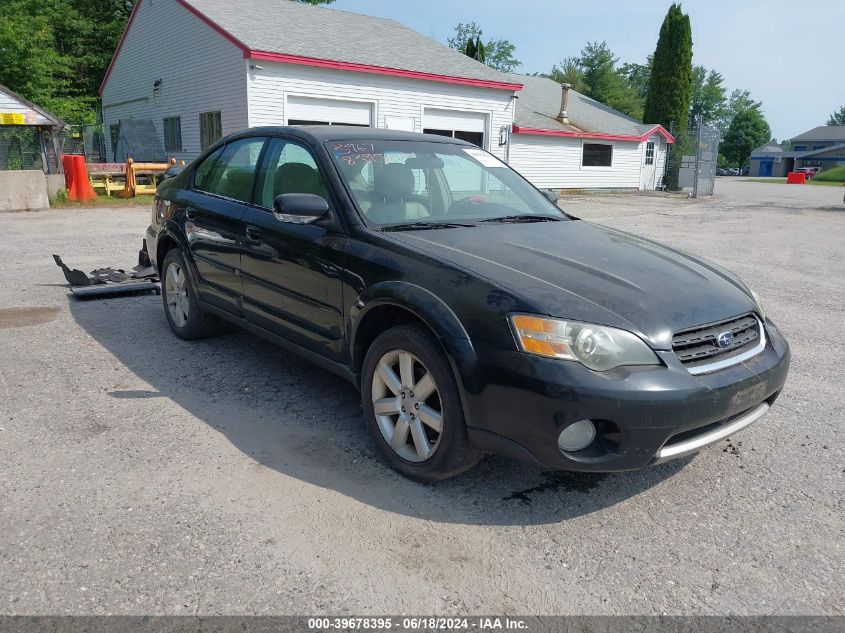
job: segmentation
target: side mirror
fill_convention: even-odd
[[[329,210],[328,202],[320,196],[312,194],[298,193],[280,194],[274,198],[275,217],[282,222],[297,224],[310,224],[325,216]]]
[[[557,205],[558,198],[558,194],[554,191],[550,189],[542,189],[541,192],[548,200]]]

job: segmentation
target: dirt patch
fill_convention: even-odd
[[[57,318],[61,308],[54,306],[51,307],[11,308],[4,308],[0,309],[0,329],[27,327],[52,322]]]

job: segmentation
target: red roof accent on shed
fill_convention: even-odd
[[[516,134],[537,135],[546,136],[576,138],[582,138],[602,140],[616,140],[638,142],[643,141],[657,132],[664,137],[668,143],[674,143],[675,139],[667,130],[660,125],[655,126],[644,134],[639,136],[634,135],[612,134],[596,133],[592,132],[578,131],[551,130],[521,127],[515,124],[512,131]]]

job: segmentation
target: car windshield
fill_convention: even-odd
[[[566,220],[566,216],[546,197],[500,160],[479,148],[463,145],[421,141],[332,141],[326,145],[358,207],[368,224],[379,227],[448,228],[485,222],[521,222]]]

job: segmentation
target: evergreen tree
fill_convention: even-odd
[[[667,128],[674,122],[676,130],[686,128],[692,93],[692,37],[689,16],[683,13],[679,4],[673,3],[663,22],[653,58],[653,66],[644,111],[644,121],[648,123],[658,123]]]
[[[579,57],[569,57],[562,60],[548,73],[543,75],[560,83],[570,83],[575,90],[597,101],[637,119],[642,118],[642,102],[635,87],[628,79],[623,68],[617,67],[618,59],[609,48],[606,42],[588,42],[583,48]]]
[[[448,39],[448,45],[452,48],[459,50],[466,55],[500,71],[510,73],[514,71],[522,63],[514,56],[516,48],[508,39],[490,39],[485,42],[481,39],[482,33],[481,27],[475,22],[468,23],[460,23],[454,28],[455,35]]]
[[[464,53],[468,56],[486,65],[486,49],[484,44],[481,39],[481,33],[479,30],[479,33],[474,40],[468,40]]]
[[[832,113],[829,119],[826,124],[828,126],[841,126],[845,125],[845,106],[840,107],[839,111]]]

